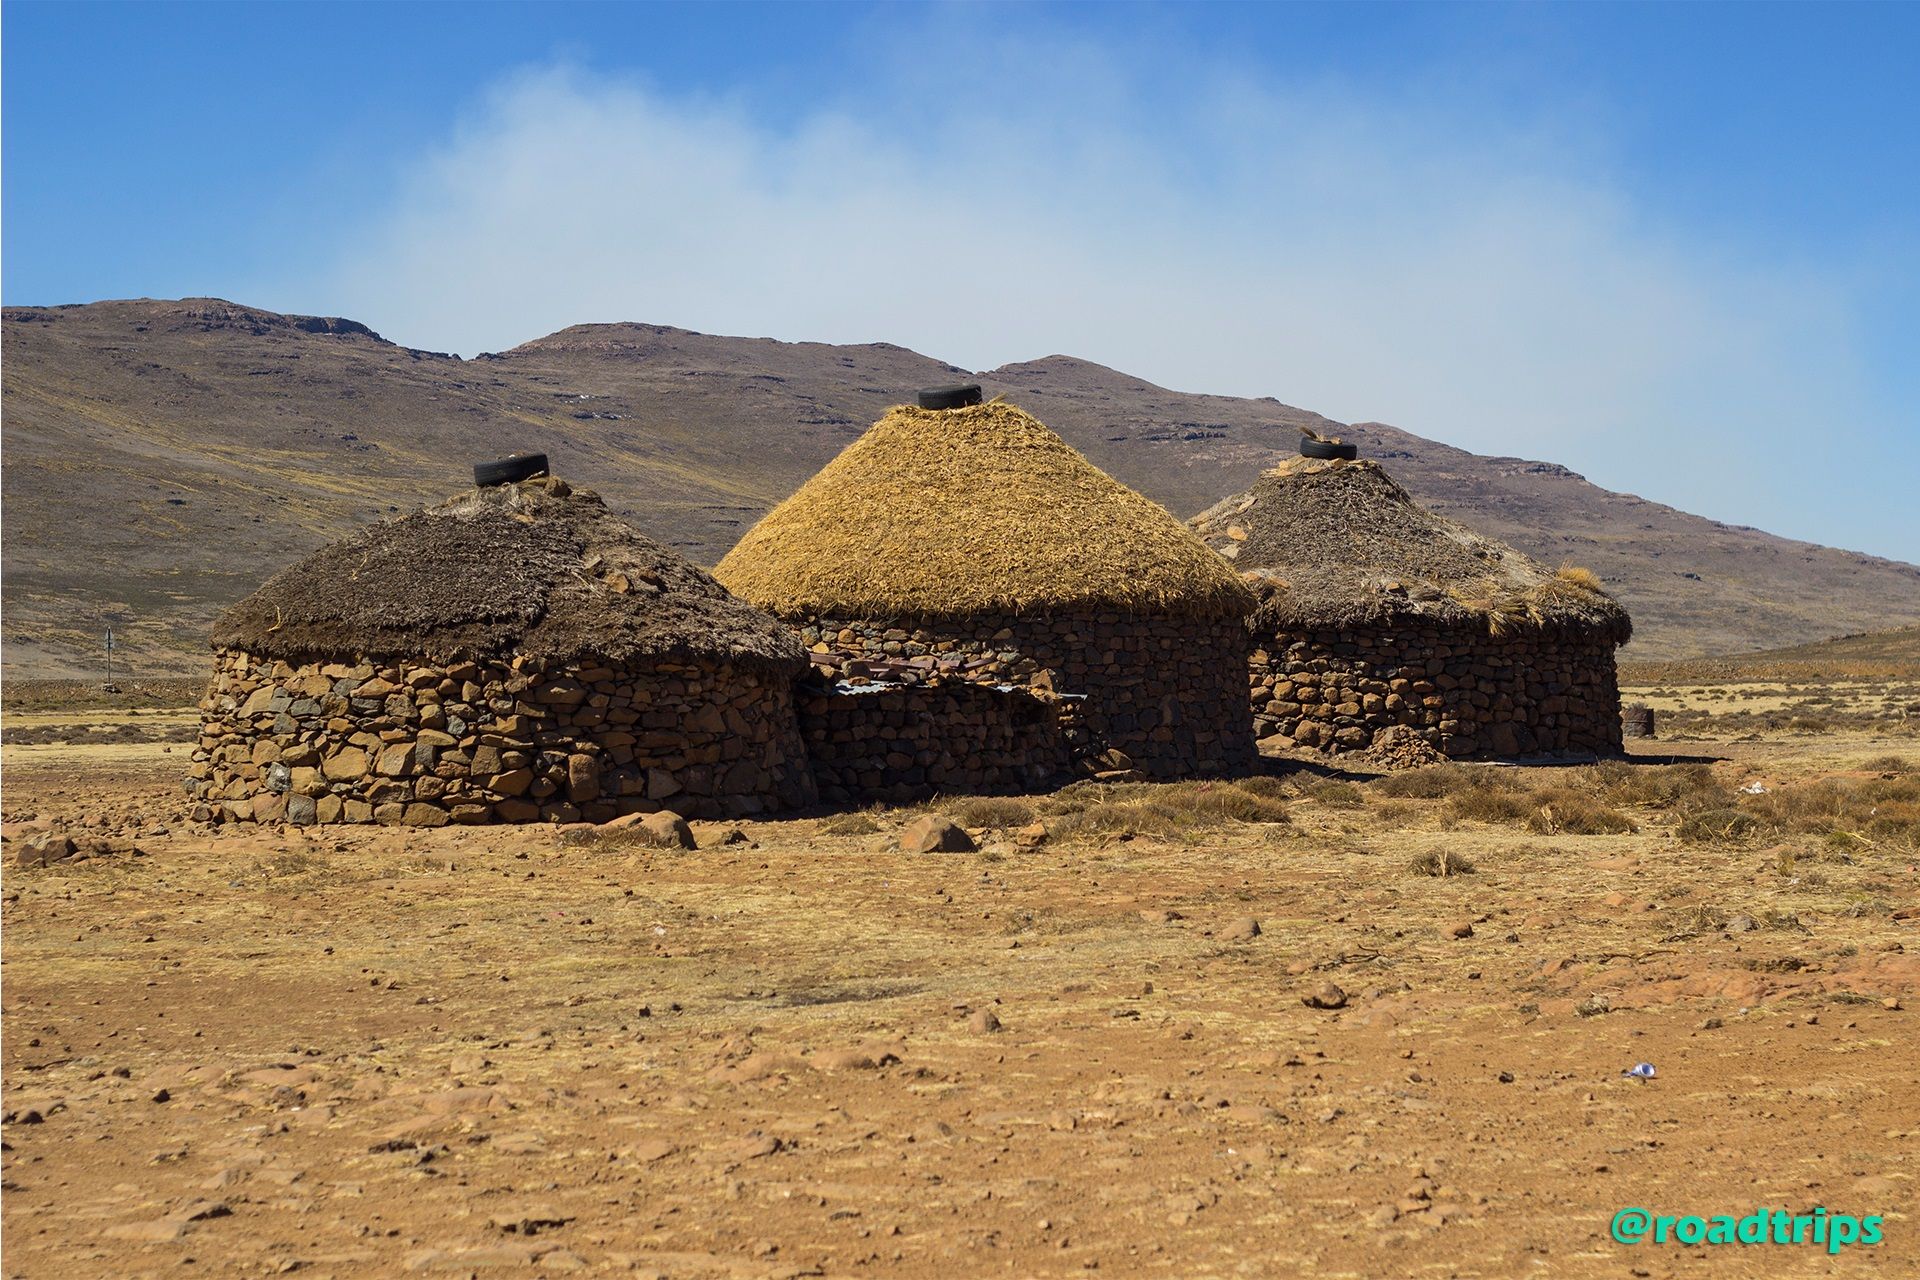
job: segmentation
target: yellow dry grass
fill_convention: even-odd
[[[1033,417],[1008,403],[992,403],[945,412],[898,406],[744,536],[714,571],[721,583],[755,604],[785,616],[936,617],[1097,606],[1216,618],[1248,614],[1254,602],[1231,568],[1165,509],[1109,477]]]

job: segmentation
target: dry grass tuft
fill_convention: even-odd
[[[1526,821],[1533,811],[1530,796],[1522,791],[1501,790],[1488,787],[1475,786],[1451,795],[1447,798],[1446,815],[1450,820],[1492,823],[1513,823]]]
[[[819,829],[823,834],[846,836],[869,835],[878,833],[883,829],[868,812],[855,811],[836,815],[822,821]]]
[[[1033,800],[1021,797],[967,796],[942,801],[934,806],[949,814],[959,824],[967,827],[1006,828],[1026,825],[1035,819],[1036,809]]]
[[[1702,810],[1688,815],[1678,825],[1676,833],[1682,840],[1698,844],[1741,843],[1760,830],[1761,824],[1753,815],[1737,808],[1725,807]]]
[[[1561,566],[1554,577],[1559,583],[1592,593],[1604,593],[1604,584],[1597,574],[1584,567],[1567,564]]]
[[[1526,819],[1528,829],[1544,834],[1575,834],[1582,835],[1630,833],[1638,829],[1633,820],[1586,792],[1562,785],[1534,792],[1527,798],[1533,807]]]
[[[1439,764],[1375,779],[1370,785],[1374,791],[1384,796],[1407,799],[1440,799],[1480,786],[1481,782],[1475,771],[1457,764]]]
[[[1193,833],[1235,824],[1282,824],[1289,821],[1287,806],[1278,796],[1268,793],[1275,784],[1269,778],[1227,782],[1134,783],[1124,784],[1076,783],[1042,800],[1035,814],[1044,818],[1056,839],[1077,835],[1171,835]]]
[[[1475,870],[1475,864],[1463,854],[1449,850],[1437,851],[1429,850],[1416,855],[1410,863],[1410,869],[1417,874],[1433,877],[1447,877],[1457,875],[1472,874]]]
[[[1340,779],[1327,779],[1310,784],[1303,789],[1304,795],[1325,806],[1337,808],[1359,808],[1365,805],[1365,794],[1354,784]]]

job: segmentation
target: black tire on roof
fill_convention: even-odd
[[[548,458],[544,453],[516,454],[497,461],[474,464],[473,471],[476,486],[482,488],[523,481],[549,472]]]
[[[1312,439],[1304,436],[1300,440],[1299,453],[1307,458],[1333,460],[1356,460],[1358,452],[1355,444]]]
[[[980,404],[983,396],[979,384],[957,384],[921,390],[916,398],[920,408],[932,410],[944,410]]]

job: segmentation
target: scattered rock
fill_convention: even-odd
[[[1340,986],[1328,981],[1313,991],[1301,996],[1302,1003],[1309,1007],[1324,1010],[1336,1010],[1344,1007],[1348,1002],[1349,996]]]
[[[1447,936],[1454,939],[1464,939],[1474,937],[1474,929],[1471,921],[1459,921],[1445,928]]]
[[[977,846],[969,834],[948,816],[929,814],[911,823],[901,831],[898,842],[902,851],[909,853],[955,852],[973,852]]]
[[[980,1034],[996,1033],[1002,1029],[1001,1022],[992,1010],[983,1008],[972,1014],[968,1023],[969,1031]]]
[[[41,867],[68,860],[74,857],[78,850],[77,846],[71,838],[57,832],[46,832],[30,836],[23,840],[15,858],[16,865],[23,867]]]
[[[1251,917],[1241,917],[1228,924],[1218,935],[1222,941],[1241,941],[1250,940],[1261,935],[1262,930],[1258,921]]]
[[[817,1069],[830,1071],[872,1069],[898,1063],[900,1059],[897,1053],[889,1049],[858,1047],[838,1050],[825,1050],[815,1054],[809,1061]]]
[[[676,848],[691,850],[696,848],[696,842],[689,825],[685,819],[671,810],[664,810],[644,816],[633,828],[641,838],[659,847]]]
[[[503,1233],[532,1236],[562,1227],[573,1220],[573,1215],[560,1213],[547,1208],[525,1210],[497,1213],[489,1217],[488,1226]]]
[[[644,1140],[638,1143],[626,1153],[632,1160],[642,1163],[655,1163],[677,1153],[679,1147],[664,1139],[654,1138]]]
[[[756,1132],[724,1148],[723,1155],[734,1161],[742,1161],[770,1156],[786,1149],[786,1144],[777,1137]]]

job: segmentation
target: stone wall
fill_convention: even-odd
[[[984,683],[1022,684],[1063,694],[1086,694],[1078,716],[1089,740],[1081,749],[1094,752],[1117,747],[1141,772],[1156,779],[1228,775],[1251,768],[1256,752],[1242,677],[1250,644],[1239,620],[1199,621],[1107,611],[1080,611],[1037,616],[983,616],[952,622],[816,619],[799,622],[802,638],[816,653],[901,658],[928,656],[968,660],[965,678]]]
[[[431,827],[456,822],[604,821],[623,814],[669,808],[691,817],[743,816],[812,803],[815,797],[788,680],[722,661],[662,663],[622,670],[601,667],[548,672],[517,659],[511,665],[346,663],[294,666],[228,650],[216,653],[214,676],[202,705],[202,732],[187,785],[209,818],[224,820],[378,823]]]
[[[1019,793],[1050,788],[1070,779],[1073,760],[1059,713],[1064,704],[1021,690],[1005,692],[963,680],[946,680],[935,684],[879,688],[871,692],[802,691],[798,700],[799,720],[821,799],[830,804],[913,801],[936,795]]]
[[[1620,703],[1611,641],[1535,630],[1502,637],[1415,623],[1392,629],[1290,633],[1266,637],[1252,655],[1249,683],[1256,730],[1262,739],[1278,734],[1282,746],[1300,745],[1335,752],[1366,750],[1379,728],[1406,725],[1444,754],[1456,758],[1562,753],[1617,754],[1621,749]]]

